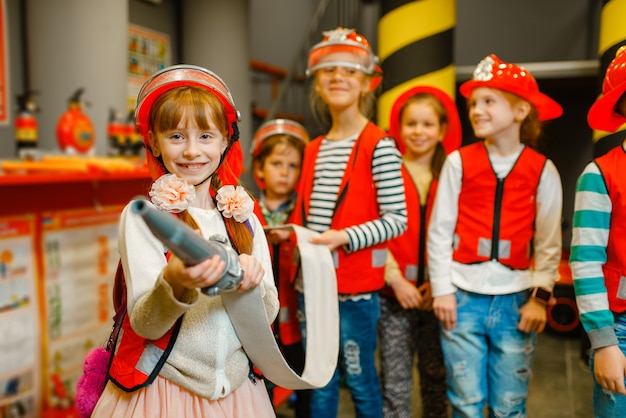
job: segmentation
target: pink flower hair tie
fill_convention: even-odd
[[[176,213],[182,212],[188,208],[195,198],[195,188],[187,183],[187,181],[178,177],[174,174],[165,174],[157,179],[152,185],[149,195],[156,208],[162,211]]]
[[[216,198],[218,210],[222,212],[223,216],[229,218],[233,217],[236,221],[241,223],[246,221],[252,215],[254,207],[254,203],[250,196],[243,187],[239,186],[235,187],[232,185],[227,185],[220,188],[217,193]]]

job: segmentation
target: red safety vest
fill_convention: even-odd
[[[417,187],[403,164],[402,169],[408,218],[407,229],[402,235],[389,241],[389,249],[393,255],[404,277],[419,287],[426,278],[427,254],[426,249],[428,222],[429,222],[438,184],[436,180],[432,181],[428,191],[426,205],[421,205]],[[395,293],[388,285],[380,290],[383,295],[395,297]],[[414,270],[414,275],[409,274],[408,270]]]
[[[622,221],[626,218],[626,173],[626,154],[621,144],[595,160],[601,172],[612,203],[611,220],[607,246],[607,261],[603,267],[605,286],[606,286],[610,310],[614,312],[626,312],[626,299],[618,297],[619,284],[626,275],[626,222]]]
[[[380,218],[375,186],[371,169],[374,149],[380,140],[389,135],[370,121],[357,140],[349,157],[339,190],[338,199],[331,224],[331,229],[339,230]],[[338,294],[353,294],[366,293],[380,290],[384,285],[384,272],[387,250],[387,243],[382,243],[350,253],[339,247],[335,252],[335,263]],[[324,136],[320,136],[308,144],[305,151],[297,203],[294,212],[294,223],[305,226],[310,204],[310,196],[312,192],[316,159]]]
[[[523,270],[529,268],[536,210],[536,194],[546,157],[528,147],[524,148],[509,174],[503,179],[497,179],[490,162],[485,144],[481,141],[459,149],[463,167],[463,180],[459,197],[458,212],[453,259],[458,262],[466,264],[478,263],[494,259],[513,269]]]
[[[297,295],[293,285],[299,266],[298,260],[294,260],[294,254],[297,244],[295,233],[293,232],[288,240],[278,244],[278,254],[275,253],[275,245],[269,244],[271,258],[275,269],[277,263],[278,269],[274,273],[278,294],[280,306],[279,314],[277,318],[279,326],[278,333],[279,340],[282,345],[289,345],[302,341],[301,335],[300,324],[297,316],[298,304]],[[262,213],[257,201],[255,199],[255,204],[254,211],[263,226],[267,226],[267,222]],[[287,220],[287,223],[291,223],[291,214]]]
[[[149,340],[139,336],[133,329],[126,311],[125,281],[120,261],[116,274],[114,292],[114,302],[116,309],[116,322],[122,320],[121,328],[111,343],[115,346],[108,371],[108,378],[124,391],[131,392],[150,385],[159,373],[174,346],[182,322],[183,316],[178,319],[173,327],[158,340]]]

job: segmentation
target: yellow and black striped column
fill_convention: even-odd
[[[378,100],[377,115],[377,124],[384,129],[388,129],[391,107],[399,95],[407,89],[416,85],[426,84],[437,87],[447,92],[453,99],[455,95],[456,83],[453,52],[454,40],[454,31],[456,24],[456,0],[386,0],[381,3],[381,17],[378,23],[378,55],[381,61],[383,72],[382,93]]]
[[[599,52],[600,62],[598,92],[601,93],[601,88],[606,69],[610,63],[615,57],[617,51],[621,46],[626,45],[626,26],[623,19],[626,15],[626,0],[606,0],[602,7],[600,24],[599,45]],[[594,143],[594,156],[596,157],[601,155],[620,143],[626,136],[626,125],[621,127],[614,133],[599,131],[594,131],[593,137]]]

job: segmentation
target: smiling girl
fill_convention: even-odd
[[[92,417],[169,416],[202,417],[275,417],[274,412],[264,385],[258,384],[220,296],[207,296],[199,290],[214,284],[221,276],[226,264],[218,255],[188,267],[176,256],[167,252],[162,243],[154,237],[140,216],[132,213],[131,202],[120,216],[119,247],[126,286],[127,310],[109,372],[110,379],[93,413]],[[161,70],[146,81],[139,93],[135,112],[136,120],[148,149],[147,158],[154,182],[150,191],[151,201],[146,203],[180,218],[206,238],[214,234],[225,236],[237,252],[244,272],[239,291],[260,287],[267,315],[271,321],[276,316],[278,304],[267,243],[261,224],[252,211],[254,202],[237,181],[243,157],[238,140],[238,114],[227,86],[211,71],[196,66],[178,65]]]
[[[385,272],[386,285],[380,292],[381,316],[378,325],[380,349],[384,417],[392,418],[413,416],[411,396],[413,387],[414,363],[417,367],[421,392],[422,417],[448,417],[448,403],[446,393],[446,377],[439,337],[439,323],[432,310],[432,298],[426,260],[426,243],[428,223],[437,189],[438,178],[447,154],[461,145],[461,126],[455,103],[443,90],[429,86],[416,86],[402,93],[392,107],[388,132],[397,140],[398,147],[403,155],[403,173],[408,215],[408,225],[407,232],[389,242],[390,251]]]
[[[387,254],[387,241],[406,230],[406,209],[401,171],[401,157],[392,138],[369,120],[376,88],[381,80],[380,68],[367,40],[352,29],[339,28],[324,33],[324,39],[309,51],[307,74],[314,78],[311,86],[312,105],[317,115],[330,124],[329,131],[310,142],[305,151],[294,221],[321,234],[310,242],[327,246],[333,253],[338,287],[340,332],[340,351],[336,372],[327,386],[313,390],[311,401],[311,417],[336,417],[338,408],[340,375],[350,391],[358,417],[382,417],[382,399],[375,361],[377,343],[376,326],[380,312],[378,291],[384,286],[384,270]]]

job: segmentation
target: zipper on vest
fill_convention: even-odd
[[[417,282],[418,287],[425,282],[425,260],[426,230],[426,220],[427,204],[420,204],[420,230],[418,248],[418,263]]]
[[[500,225],[502,202],[504,188],[504,184],[505,178],[497,178],[496,192],[495,195],[494,209],[493,224],[491,246],[491,260],[499,260],[499,237]]]

